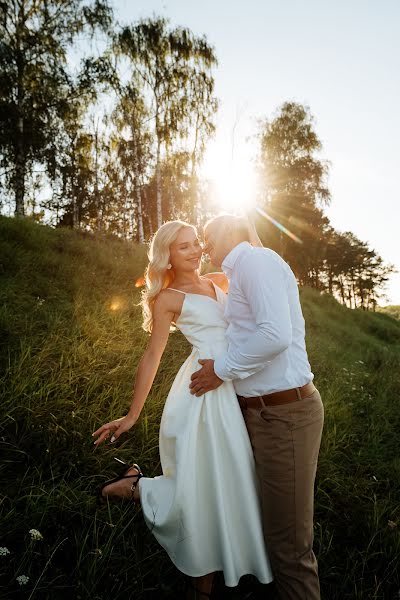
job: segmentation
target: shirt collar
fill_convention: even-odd
[[[253,246],[247,241],[243,241],[235,246],[227,255],[223,261],[221,267],[226,276],[230,278],[235,264],[239,256],[243,253],[247,253],[248,251],[253,249]]]

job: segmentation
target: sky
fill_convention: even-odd
[[[140,18],[161,15],[169,18],[172,26],[180,25],[188,27],[197,35],[206,35],[208,42],[214,46],[219,63],[214,72],[217,96],[220,102],[216,135],[208,145],[202,169],[203,175],[213,181],[221,209],[233,211],[250,200],[254,190],[254,162],[257,152],[256,136],[258,119],[273,118],[284,101],[300,102],[308,106],[314,118],[314,128],[323,146],[319,157],[330,161],[328,185],[332,195],[331,205],[325,211],[333,226],[340,231],[351,231],[400,271],[400,196],[398,181],[400,171],[400,1],[393,0],[262,0],[113,0],[115,16],[121,23],[132,23]],[[379,304],[400,304],[400,272],[391,276],[387,290],[388,298]]]

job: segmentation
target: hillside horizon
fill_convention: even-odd
[[[106,421],[125,415],[129,407],[136,369],[150,336],[141,327],[140,291],[135,285],[147,262],[146,248],[119,239],[40,225],[29,221],[0,217],[0,383],[2,399],[0,417],[0,448],[3,458],[2,546],[10,550],[0,580],[10,597],[19,593],[15,575],[23,570],[44,600],[78,598],[114,596],[133,595],[139,600],[178,598],[183,579],[144,525],[140,511],[115,504],[104,512],[96,509],[94,496],[97,485],[115,472],[115,457],[139,463],[149,477],[160,475],[159,446],[159,425],[164,403],[173,379],[192,348],[179,330],[171,333],[152,387],[137,424],[115,445],[106,445],[94,451],[91,433]],[[311,368],[325,408],[325,420],[315,486],[314,550],[318,558],[322,597],[332,600],[393,598],[400,587],[400,410],[400,321],[387,314],[346,308],[331,296],[310,288],[299,289],[306,330],[306,345]],[[26,541],[32,528],[38,529],[46,542],[31,550]]]

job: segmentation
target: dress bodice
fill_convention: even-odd
[[[224,316],[225,307],[227,296],[219,286],[212,282],[216,293],[217,300],[205,295],[184,292],[177,290],[185,295],[180,315],[175,323],[177,327],[183,334],[190,344],[204,355],[204,357],[213,358],[219,355],[227,349],[226,331],[228,324]]]

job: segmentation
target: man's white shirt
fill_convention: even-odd
[[[222,269],[230,281],[224,317],[229,324],[226,333],[228,341],[228,350],[226,354],[216,358],[214,365],[215,374],[223,380],[232,380],[236,393],[246,397],[262,395],[273,392],[302,386],[314,379],[307,355],[305,340],[305,323],[300,303],[298,285],[294,274],[289,265],[272,249],[253,246],[246,241],[237,245],[225,258],[222,264]]]

